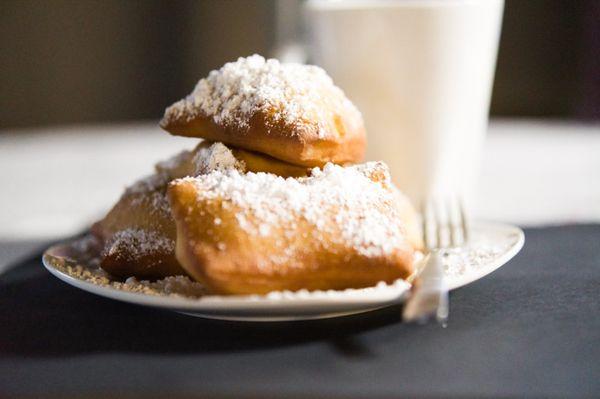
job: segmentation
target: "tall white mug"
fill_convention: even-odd
[[[389,165],[395,183],[417,204],[427,197],[455,194],[463,195],[469,203],[472,199],[473,185],[477,177],[488,120],[489,106],[504,4],[504,0],[308,0],[305,12],[310,38],[309,49],[315,63],[324,67],[362,112],[366,122],[368,142],[367,159],[383,160]]]

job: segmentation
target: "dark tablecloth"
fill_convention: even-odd
[[[42,268],[39,254],[26,259],[0,277],[0,397],[49,395],[53,396],[176,397],[332,397],[337,398],[440,397],[600,397],[600,225],[579,225],[526,230],[526,246],[515,259],[488,277],[451,293],[451,318],[447,329],[433,324],[423,326],[401,324],[398,306],[358,316],[318,321],[267,324],[212,321],[121,303],[92,295],[62,283]]]

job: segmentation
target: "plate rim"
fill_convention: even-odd
[[[220,314],[227,315],[238,313],[246,314],[255,313],[257,316],[266,311],[290,315],[290,319],[305,313],[315,315],[320,307],[323,313],[333,313],[342,309],[352,308],[358,312],[385,307],[403,302],[412,285],[405,281],[388,284],[384,289],[389,288],[391,295],[369,295],[369,290],[375,290],[375,286],[357,289],[333,291],[340,294],[349,291],[358,291],[360,295],[337,298],[328,295],[327,291],[312,292],[304,296],[270,298],[266,295],[208,295],[196,298],[188,298],[181,296],[165,296],[153,295],[137,292],[128,292],[78,279],[56,268],[51,264],[49,252],[58,247],[66,245],[72,240],[68,240],[53,245],[44,251],[42,258],[42,264],[53,276],[70,285],[94,295],[127,303],[189,313],[205,314],[209,317]],[[492,273],[507,263],[524,247],[525,235],[521,228],[514,225],[489,221],[475,221],[470,224],[477,229],[500,231],[516,235],[516,241],[511,247],[481,272],[468,274],[449,282],[448,289],[452,290],[465,286]]]
[[[518,226],[506,223],[487,221],[479,221],[471,224],[473,225],[486,226],[494,226],[492,228],[510,231],[518,237],[514,245],[495,260],[494,265],[485,269],[485,273],[479,274],[475,273],[454,279],[454,283],[448,285],[449,290],[452,290],[460,288],[487,276],[491,274],[506,264],[521,251],[525,243],[525,232]]]

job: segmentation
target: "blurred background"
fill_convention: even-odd
[[[225,62],[254,53],[272,55],[282,39],[288,40],[303,33],[297,26],[299,0],[118,1],[26,0],[2,0],[0,8],[0,133],[8,128],[123,121],[145,119],[158,120],[166,106],[190,92],[197,80]],[[492,116],[543,117],[587,121],[600,119],[600,0],[506,0],[505,11],[491,110]]]
[[[30,246],[83,231],[100,218],[120,196],[124,187],[140,177],[151,172],[153,163],[194,145],[198,140],[169,136],[156,126],[166,106],[190,93],[196,82],[211,70],[237,58],[255,53],[270,56],[285,54],[293,59],[294,44],[306,38],[302,16],[303,0],[151,0],[1,0],[0,5],[0,187],[0,251],[5,263]],[[600,221],[600,187],[595,176],[600,167],[600,0],[506,0],[491,108],[492,118],[486,143],[484,160],[473,217],[530,225]]]

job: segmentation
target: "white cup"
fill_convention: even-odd
[[[310,37],[309,50],[315,63],[324,67],[362,112],[366,123],[368,140],[367,159],[383,160],[389,165],[395,182],[416,204],[429,196],[460,194],[470,202],[479,167],[488,119],[489,106],[504,4],[504,0],[358,0],[340,1],[308,0],[305,12]]]

